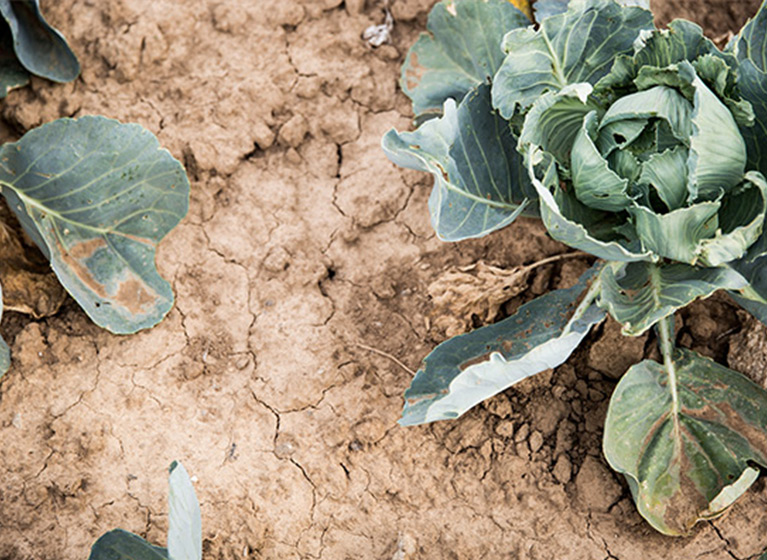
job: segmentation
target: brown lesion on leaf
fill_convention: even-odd
[[[106,286],[95,278],[85,263],[99,251],[107,249],[107,242],[102,238],[95,238],[76,243],[66,249],[57,237],[56,244],[61,260],[87,288],[110,305],[122,307],[134,316],[148,313],[159,298],[158,294],[129,269],[125,269],[128,278],[120,281],[114,294],[109,293]]]
[[[406,68],[404,76],[406,88],[410,91],[414,90],[419,84],[426,70],[426,68],[420,65],[417,53],[413,51],[410,53],[409,63]]]

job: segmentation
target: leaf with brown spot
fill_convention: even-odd
[[[666,366],[648,359],[630,368],[620,381],[611,399],[605,426],[604,453],[611,466],[626,476],[639,512],[658,530],[669,535],[686,535],[698,521],[719,516],[752,485],[759,472],[752,465],[767,466],[767,392],[742,375],[688,350],[677,349],[672,363],[675,370],[677,407]]]
[[[115,333],[124,334],[153,326],[165,316],[173,305],[173,294],[170,286],[155,269],[155,252],[157,244],[185,215],[188,209],[189,183],[182,165],[160,146],[153,134],[136,124],[123,124],[111,119],[90,116],[77,119],[60,119],[29,132],[17,142],[5,144],[0,151],[0,189],[23,227],[49,260],[61,283],[97,324]]]

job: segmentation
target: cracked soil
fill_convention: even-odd
[[[55,117],[100,114],[145,125],[186,166],[193,186],[190,215],[162,244],[157,257],[161,273],[173,282],[178,304],[158,328],[129,337],[113,336],[94,327],[70,299],[54,318],[34,321],[13,312],[6,315],[2,333],[12,345],[14,364],[0,386],[0,559],[84,559],[99,535],[118,526],[164,545],[167,526],[167,466],[178,458],[195,477],[203,518],[205,559],[474,559],[565,560],[754,559],[767,544],[767,490],[761,481],[723,519],[700,525],[691,538],[671,539],[656,534],[636,513],[625,483],[608,469],[600,453],[606,404],[618,376],[632,363],[655,352],[653,339],[622,339],[615,324],[602,325],[567,364],[525,382],[479,406],[458,421],[405,429],[396,424],[411,373],[432,347],[468,324],[450,322],[429,291],[447,273],[475,274],[468,265],[509,269],[562,253],[566,248],[549,239],[537,222],[524,220],[486,239],[449,245],[436,240],[428,222],[429,177],[390,165],[379,148],[381,135],[391,127],[408,128],[412,113],[396,82],[404,54],[424,26],[432,0],[395,0],[392,42],[374,50],[359,38],[365,27],[383,22],[381,3],[371,0],[61,0],[42,2],[49,20],[67,36],[82,62],[83,75],[73,84],[56,85],[40,80],[10,94],[2,106],[1,135],[8,140]],[[728,300],[716,297],[683,313],[679,341],[765,382],[767,330],[738,312]],[[755,11],[758,1],[654,0],[660,22],[687,16],[723,40]],[[543,291],[571,283],[589,264],[574,257],[534,269],[509,301],[483,302],[507,313]],[[473,323],[493,319],[478,308]]]

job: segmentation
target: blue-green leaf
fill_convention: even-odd
[[[158,273],[154,262],[156,245],[188,211],[189,183],[183,168],[166,150],[160,148],[154,135],[137,124],[124,124],[101,117],[84,117],[76,120],[61,119],[28,132],[18,142],[5,144],[0,151],[0,187],[23,226],[48,258],[61,283],[96,323],[116,333],[130,333],[155,325],[172,308],[173,296],[170,286]]]
[[[617,55],[633,53],[633,41],[643,29],[653,29],[652,15],[649,11],[635,7],[625,8],[611,0],[584,0],[572,4],[567,12],[547,18],[542,22],[540,29],[527,28],[510,31],[503,40],[503,48],[508,53],[493,82],[493,103],[508,120],[515,112],[517,107],[527,108],[542,94],[548,91],[557,91],[568,84],[584,82],[595,84],[608,73]]]
[[[571,163],[572,179],[577,198],[588,207],[614,212],[618,212],[628,207],[633,202],[627,193],[628,180],[620,176],[609,167],[608,162],[599,151],[594,141],[597,136],[597,112],[592,112],[587,117],[572,146]]]
[[[0,98],[4,98],[12,89],[26,85],[29,81],[30,74],[24,68],[19,61],[14,51],[10,30],[5,22],[0,19]]]
[[[490,104],[489,86],[481,85],[465,97],[458,107],[452,99],[446,100],[443,117],[425,122],[416,131],[399,133],[392,129],[383,138],[382,146],[389,159],[400,166],[432,173],[436,180],[429,202],[432,223],[440,239],[454,241],[482,236],[508,225],[529,206],[532,192],[507,122],[498,116]]]
[[[747,286],[747,281],[739,274],[733,270],[725,268],[708,268],[694,267],[679,263],[667,264],[659,264],[643,262],[636,262],[617,266],[613,265],[607,266],[602,271],[602,288],[599,305],[607,310],[615,320],[623,325],[623,333],[632,336],[639,336],[660,320],[671,315],[677,310],[700,298],[707,298],[719,289],[740,290]]]
[[[555,239],[570,246],[590,253],[605,260],[625,262],[651,260],[651,252],[633,246],[619,239],[606,239],[596,234],[595,228],[604,226],[611,215],[588,208],[577,200],[573,193],[563,190],[560,186],[553,157],[540,151],[531,151],[526,154],[528,172],[539,197],[539,206],[542,219],[550,235]]]
[[[58,82],[66,82],[74,80],[79,74],[80,70],[79,62],[62,35],[47,23],[40,10],[39,0],[0,0],[0,13],[8,24],[12,33],[14,49],[19,61],[30,73]]]
[[[10,350],[7,344],[0,335],[0,377],[2,377],[8,370],[10,368],[11,362]],[[0,322],[2,318],[3,306],[2,290],[2,286],[0,283]]]
[[[748,21],[733,42],[735,53],[740,62],[738,73],[738,84],[740,92],[743,98],[751,103],[755,116],[755,124],[751,127],[745,126],[741,127],[741,133],[747,145],[749,168],[756,169],[767,175],[767,148],[764,141],[767,136],[767,5],[764,2],[754,18]]]
[[[137,535],[120,529],[115,529],[101,536],[92,547],[89,560],[169,560],[167,549],[154,546]]]
[[[591,269],[572,288],[553,291],[520,307],[516,314],[500,322],[451,339],[439,345],[424,361],[405,396],[406,403],[400,425],[414,425],[458,417],[477,404],[530,376],[563,363],[580,343],[592,327],[603,320],[605,313],[592,303],[595,291],[588,288],[594,280],[596,269]]]
[[[577,2],[580,0],[537,0],[533,6],[536,21],[541,22],[546,18],[566,12],[569,4]],[[628,7],[639,7],[646,10],[650,10],[650,0],[616,0],[618,4]]]
[[[174,461],[170,466],[169,487],[169,510],[168,551],[170,560],[202,560],[202,550],[201,512],[192,483],[187,472],[181,463]]]
[[[427,25],[430,34],[423,34],[411,49],[402,68],[401,85],[403,92],[411,98],[415,115],[441,112],[445,101],[452,98],[458,102],[470,91],[492,78],[503,60],[500,44],[505,33],[512,29],[529,25],[529,19],[507,0],[465,0],[458,2],[445,0],[435,5],[430,14]]]

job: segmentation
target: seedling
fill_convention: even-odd
[[[97,324],[115,333],[124,334],[153,326],[165,316],[173,304],[173,291],[155,268],[156,245],[185,215],[188,209],[189,183],[182,165],[160,146],[154,135],[137,124],[125,124],[99,116],[86,116],[78,119],[60,119],[28,132],[19,141],[0,146],[0,192],[28,237],[40,250],[63,286]],[[37,1],[0,1],[0,11],[8,24],[4,37],[13,47],[14,58],[5,50],[0,79],[2,93],[23,83],[30,72],[59,81],[73,80],[79,72],[79,64],[62,37],[42,20]],[[0,376],[11,366],[8,345],[0,338]],[[13,231],[0,219],[0,238],[7,247]],[[14,309],[27,307],[24,303],[14,302]]]
[[[152,545],[138,535],[119,529],[113,530],[101,536],[92,547],[89,560],[202,560],[201,514],[199,504],[191,481],[187,472],[181,464],[175,461],[170,466],[169,484],[168,515],[169,525],[167,541],[167,549]]]
[[[674,312],[721,289],[763,322],[767,321],[767,236],[764,232],[767,198],[765,135],[767,128],[767,8],[765,4],[722,52],[691,22],[677,19],[665,30],[656,30],[649,7],[638,1],[594,0],[539,0],[535,5],[537,26],[506,0],[441,1],[431,10],[427,33],[411,48],[402,71],[401,89],[411,98],[418,128],[412,132],[389,131],[382,141],[387,156],[399,165],[432,173],[436,182],[428,205],[438,237],[450,241],[481,237],[506,226],[522,215],[539,217],[553,238],[600,259],[573,287],[554,291],[523,305],[516,314],[500,322],[444,342],[426,358],[405,395],[404,426],[458,417],[481,401],[530,376],[563,363],[593,327],[610,314],[629,336],[638,336],[655,326],[663,361],[644,360],[627,370],[612,395],[605,425],[603,449],[610,466],[624,474],[639,511],[657,530],[670,535],[687,534],[698,521],[719,516],[750,487],[767,463],[767,393],[744,376],[675,344]]]

